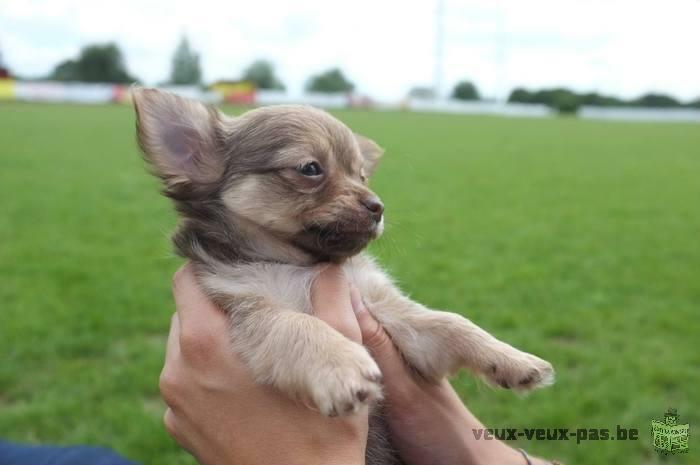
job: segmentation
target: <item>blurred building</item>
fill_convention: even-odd
[[[255,104],[256,98],[256,88],[253,82],[249,81],[237,81],[219,80],[209,86],[211,90],[220,94],[225,102],[233,104],[239,104],[250,105]]]
[[[9,69],[4,65],[1,54],[0,57],[0,100],[10,100],[14,98],[14,81],[11,79]]]

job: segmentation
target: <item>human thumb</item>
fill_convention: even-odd
[[[390,337],[379,322],[372,315],[367,308],[357,288],[351,284],[350,289],[351,304],[361,331],[363,345],[369,350],[382,372],[384,379],[397,381],[408,374],[402,358],[392,341]]]

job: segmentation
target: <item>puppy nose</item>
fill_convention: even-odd
[[[377,196],[371,196],[366,198],[362,201],[363,205],[371,212],[373,218],[377,223],[381,220],[384,209],[384,205]]]

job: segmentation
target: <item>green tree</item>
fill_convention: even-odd
[[[664,108],[669,108],[680,107],[681,103],[676,99],[670,96],[662,94],[649,93],[631,101],[631,105],[641,107]]]
[[[306,87],[307,91],[326,93],[351,92],[354,88],[354,84],[347,79],[339,68],[334,68],[313,76],[312,76],[307,83]]]
[[[124,62],[123,56],[119,48],[113,43],[88,45],[84,47],[76,60],[66,60],[58,64],[50,75],[50,79],[65,81],[99,82],[114,83],[129,83],[137,81],[127,72]]]
[[[581,106],[581,101],[578,95],[572,92],[568,91],[564,91],[558,93],[554,95],[551,106],[561,114],[576,114]]]
[[[186,37],[183,36],[173,55],[171,72],[170,77],[170,84],[181,85],[199,84],[201,81],[200,56],[191,48],[189,42]]]
[[[628,103],[621,99],[616,97],[603,95],[596,92],[589,92],[580,96],[582,106],[583,105],[595,106],[602,107],[610,107],[615,106],[619,107],[628,105]]]
[[[285,90],[285,86],[277,76],[276,76],[273,64],[266,60],[261,59],[253,62],[245,71],[243,75],[243,79],[249,81],[254,82],[257,88],[264,89]]]
[[[452,98],[460,100],[479,100],[480,96],[478,91],[476,87],[472,82],[468,81],[461,81],[455,85],[452,94]]]
[[[686,106],[693,108],[697,108],[700,109],[700,98],[697,99],[688,103]]]
[[[509,102],[526,103],[533,103],[546,105],[554,109],[560,113],[576,113],[581,106],[582,100],[580,96],[571,90],[564,88],[544,89],[532,92],[522,88],[516,88],[511,93],[508,99]]]
[[[0,79],[9,77],[9,69],[5,66],[2,53],[2,51],[0,48]]]
[[[50,75],[49,78],[53,80],[64,81],[79,81],[80,79],[78,76],[76,61],[68,59],[61,62],[56,66]]]
[[[610,96],[592,92],[580,94],[565,88],[543,89],[532,92],[522,88],[516,88],[511,93],[508,99],[509,102],[530,103],[544,104],[562,113],[575,113],[583,105],[602,107],[643,107],[662,108],[691,107],[700,107],[700,99],[684,105],[678,100],[671,96],[654,93],[647,94],[632,100],[625,100],[618,97]]]
[[[533,97],[531,92],[523,88],[515,88],[511,93],[508,98],[508,102],[517,103],[532,103],[532,99]]]

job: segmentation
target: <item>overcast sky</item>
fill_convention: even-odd
[[[266,57],[276,64],[278,73],[293,94],[300,92],[309,74],[339,65],[362,92],[383,99],[401,98],[413,85],[433,85],[436,73],[436,0],[383,1],[379,0],[305,0],[289,1],[243,0],[152,1],[144,0],[0,0],[0,46],[5,62],[14,73],[24,76],[46,75],[58,61],[76,56],[82,44],[115,40],[123,49],[130,72],[148,84],[160,82],[168,77],[172,52],[182,34],[186,34],[201,57],[205,81],[237,77],[254,58]],[[441,76],[445,92],[461,77],[473,80],[485,96],[503,97],[515,86],[538,87],[562,85],[630,97],[651,91],[666,92],[685,100],[700,97],[700,0],[445,0],[442,17],[444,44]]]

